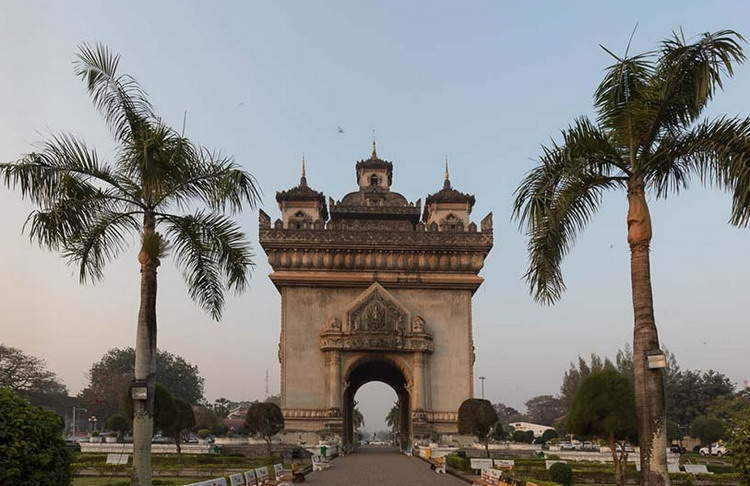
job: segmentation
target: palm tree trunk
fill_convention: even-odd
[[[145,383],[147,390],[147,400],[134,400],[133,435],[133,471],[131,482],[133,486],[152,486],[151,449],[151,442],[153,434],[153,426],[155,390],[156,356],[156,308],[158,253],[154,244],[156,237],[154,216],[147,214],[144,219],[143,245],[138,257],[141,268],[140,306],[138,318],[135,354],[135,380],[140,384]]]
[[[643,179],[634,178],[629,182],[628,193],[628,241],[631,251],[631,280],[634,315],[634,333],[633,354],[634,384],[641,464],[641,486],[670,486],[670,481],[667,470],[666,457],[667,438],[666,432],[665,402],[662,370],[648,368],[647,353],[659,350],[658,335],[654,316],[649,253],[652,230],[649,211],[645,196]]]

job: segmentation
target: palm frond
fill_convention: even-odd
[[[525,276],[535,300],[549,304],[558,301],[565,287],[560,267],[563,259],[576,237],[597,210],[603,193],[607,189],[624,186],[626,177],[616,172],[619,168],[613,161],[621,162],[617,149],[608,144],[606,136],[582,118],[564,133],[565,144],[543,147],[543,155],[538,166],[528,173],[516,190],[513,216],[526,230],[528,237],[529,267]]]
[[[647,152],[661,133],[666,130],[683,129],[689,126],[699,117],[706,105],[712,98],[717,89],[723,89],[724,78],[733,76],[735,65],[743,63],[746,58],[741,44],[745,39],[733,30],[723,30],[713,33],[705,33],[695,43],[687,43],[681,34],[676,33],[662,43],[661,55],[648,89],[650,100],[648,116],[650,127],[642,142]]]
[[[160,214],[159,221],[167,225],[166,235],[172,244],[174,258],[182,270],[191,297],[217,320],[221,317],[225,290],[242,291],[247,286],[248,270],[253,264],[252,259],[253,255],[244,234],[236,223],[221,215],[203,211],[199,211],[191,215],[183,216]]]
[[[172,186],[165,191],[162,201],[167,202],[174,202],[180,205],[184,205],[190,202],[200,202],[205,204],[212,210],[222,212],[228,211],[235,213],[241,210],[246,205],[254,209],[260,200],[260,189],[254,177],[235,163],[231,157],[226,157],[201,147],[192,159],[179,174],[179,178],[174,178]]]
[[[138,131],[147,127],[152,116],[152,108],[146,93],[134,78],[117,72],[120,59],[119,55],[111,53],[105,45],[97,44],[93,47],[86,44],[81,44],[75,63],[75,73],[85,82],[90,95],[95,106],[101,112],[114,135],[121,143],[133,138]]]
[[[594,103],[598,113],[598,122],[605,128],[616,130],[618,134],[623,134],[630,138],[639,131],[637,112],[642,104],[643,92],[653,74],[654,69],[653,58],[654,52],[647,52],[630,57],[619,58],[613,54],[617,62],[607,67],[605,71],[605,75],[594,95]],[[620,140],[621,145],[626,145],[630,140]]]
[[[668,137],[663,137],[650,163],[651,171],[649,175],[650,184],[654,186],[659,196],[664,198],[670,192],[676,192],[687,186],[690,175],[696,174],[702,182],[720,187],[732,191],[733,201],[730,223],[739,226],[747,226],[750,222],[750,118],[737,118],[721,117],[716,119],[703,121],[689,131]]]
[[[63,250],[63,255],[70,263],[78,266],[79,278],[81,282],[98,280],[102,278],[104,265],[115,258],[127,247],[128,238],[138,233],[139,224],[135,216],[141,212],[101,211],[96,218],[88,221],[84,228],[66,239]],[[55,230],[54,218],[43,212],[37,212],[32,215],[34,221],[32,225],[38,228],[39,232],[50,232]]]
[[[48,207],[57,203],[59,199],[69,197],[66,191],[70,189],[72,181],[88,185],[89,191],[93,191],[98,188],[104,190],[98,195],[126,200],[135,205],[140,202],[125,188],[133,183],[100,162],[95,151],[87,147],[84,142],[70,135],[62,134],[52,137],[43,143],[41,151],[26,155],[16,162],[0,164],[0,172],[7,187],[20,188],[22,196],[43,207]]]

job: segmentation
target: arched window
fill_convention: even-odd
[[[369,179],[370,186],[377,186],[379,183],[379,179],[377,175],[376,174],[372,174]]]

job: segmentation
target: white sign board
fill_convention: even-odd
[[[504,470],[508,470],[513,468],[514,466],[514,460],[509,460],[495,459],[494,462],[494,467],[498,469]]]
[[[471,469],[480,470],[491,469],[493,466],[493,460],[486,458],[470,458],[470,465]]]
[[[673,462],[669,462],[667,465],[668,472],[671,473],[678,473],[680,472],[680,468],[679,463]]]
[[[117,465],[127,465],[129,458],[129,454],[120,454],[114,453],[107,455],[106,464]]]
[[[568,461],[554,460],[545,460],[545,466],[547,470],[550,469],[551,466],[556,463],[561,463],[566,464],[567,462]]]

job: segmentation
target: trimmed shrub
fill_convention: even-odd
[[[572,470],[571,466],[565,463],[555,463],[550,467],[549,472],[550,479],[555,482],[561,484],[565,486],[570,486],[572,479]]]
[[[32,405],[26,400],[7,388],[0,388],[0,465],[0,485],[28,486],[46,484],[65,486],[70,485],[72,478],[70,464],[71,456],[62,437],[63,425],[62,420],[54,413]]]
[[[202,429],[197,432],[198,439],[207,439],[210,435],[210,431],[207,429]]]

